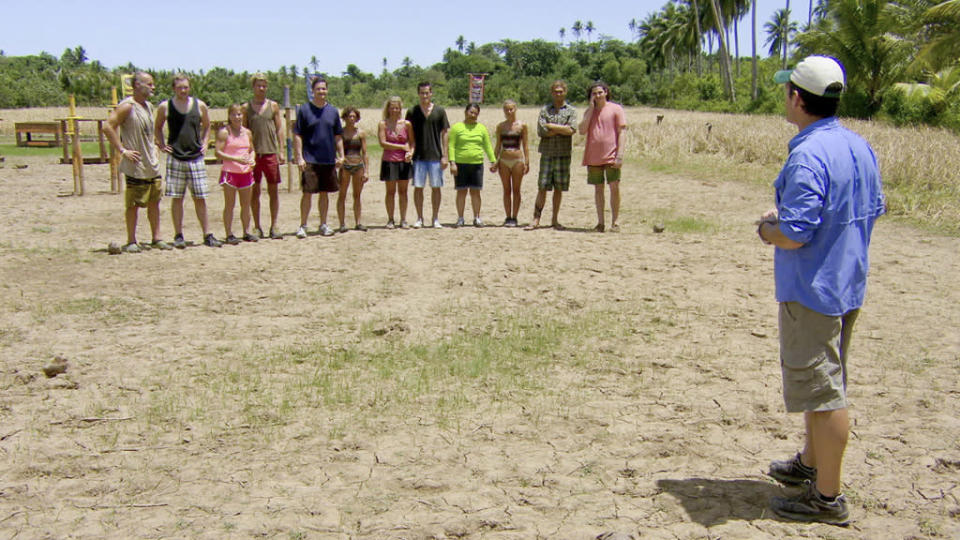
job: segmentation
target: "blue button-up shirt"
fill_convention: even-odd
[[[794,301],[825,315],[838,316],[860,307],[864,300],[868,267],[868,248],[875,220],[885,212],[885,204],[876,157],[868,143],[858,135],[842,126],[834,116],[814,122],[789,141],[789,157],[774,184],[781,231],[789,238],[804,245],[796,250],[775,249],[776,299],[780,302]]]

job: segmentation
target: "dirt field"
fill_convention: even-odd
[[[801,417],[785,415],[781,399],[771,249],[757,241],[753,222],[771,203],[771,191],[747,183],[713,182],[647,172],[635,161],[624,167],[622,233],[595,234],[593,196],[578,166],[560,214],[567,231],[510,229],[385,230],[382,183],[371,179],[362,195],[368,231],[296,240],[299,192],[282,190],[280,223],[286,239],[215,249],[203,247],[190,202],[186,206],[187,250],[110,256],[104,248],[124,239],[121,196],[110,193],[106,166],[87,166],[87,196],[71,197],[70,169],[51,158],[7,157],[0,176],[0,538],[536,538],[589,539],[610,531],[646,538],[960,538],[960,298],[956,239],[925,234],[886,219],[875,230],[869,291],[851,356],[852,432],[844,477],[855,523],[849,528],[788,523],[772,518],[766,500],[786,491],[763,475],[769,460],[787,457],[802,444]],[[500,182],[487,173],[482,214],[489,225],[503,222]],[[521,224],[529,223],[536,186],[536,165],[525,180]],[[67,373],[48,379],[41,371],[57,354],[67,359]],[[444,187],[441,222],[454,223],[454,190]],[[222,198],[214,185],[210,221],[220,237]],[[169,203],[162,204],[162,236],[171,241]],[[492,125],[500,115],[490,107],[480,119]],[[657,220],[667,224],[661,235],[651,230]],[[651,113],[631,109],[631,122]],[[139,239],[150,239],[144,218]]]

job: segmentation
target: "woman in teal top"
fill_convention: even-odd
[[[477,122],[480,110],[479,104],[471,103],[465,107],[465,121],[454,124],[449,133],[449,159],[451,171],[455,178],[456,202],[458,214],[457,227],[463,226],[466,196],[469,191],[474,218],[474,226],[482,227],[483,223],[480,217],[481,200],[480,191],[483,186],[483,158],[485,153],[490,162],[494,162],[494,152],[488,130],[484,125]]]

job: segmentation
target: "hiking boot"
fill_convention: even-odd
[[[204,239],[204,244],[209,247],[214,247],[218,248],[222,246],[222,242],[216,238],[212,233],[208,233]]]
[[[174,239],[173,246],[178,249],[183,249],[187,246],[186,245],[184,238],[182,234],[177,234]]]
[[[771,508],[776,515],[789,520],[804,522],[817,522],[846,527],[849,523],[849,513],[845,497],[841,494],[833,501],[828,501],[817,491],[813,482],[806,480],[804,493],[794,497],[775,497],[770,500]]]
[[[302,225],[300,226],[299,226],[296,233],[296,237],[299,239],[303,239],[307,237],[307,234],[306,227]]]
[[[332,236],[335,232],[325,223],[320,226],[319,230],[319,234],[323,236]]]
[[[790,485],[800,485],[807,481],[815,482],[817,473],[815,468],[808,467],[802,464],[801,459],[801,454],[798,452],[792,459],[779,461],[777,460],[771,461],[767,474],[783,484]]]
[[[230,245],[237,245],[241,242],[240,241],[235,235],[231,234],[230,233],[225,240],[226,243]]]
[[[260,239],[257,235],[246,233],[243,237],[243,241],[248,242],[256,242]]]
[[[126,245],[121,248],[122,252],[127,253],[135,254],[136,253],[141,253],[141,248],[135,243],[130,243]]]

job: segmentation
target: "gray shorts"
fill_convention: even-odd
[[[809,309],[796,302],[784,302],[779,305],[780,352],[784,400],[787,412],[827,411],[846,408],[847,357],[854,325],[860,309],[855,309],[842,316],[828,316]]]

